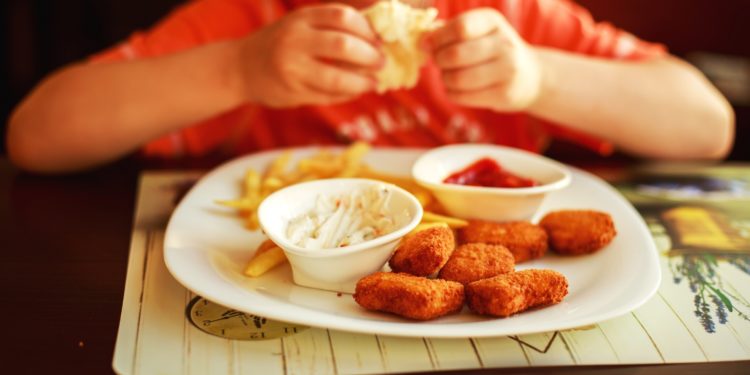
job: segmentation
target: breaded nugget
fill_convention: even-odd
[[[459,246],[454,252],[446,264],[439,273],[439,277],[443,279],[460,282],[465,285],[474,281],[512,272],[514,269],[514,258],[511,252],[505,246],[480,243],[470,243]]]
[[[405,237],[392,256],[389,261],[389,265],[394,272],[403,272],[418,276],[427,276],[433,274],[441,269],[449,259],[455,247],[455,240],[453,232],[450,228],[444,227],[432,227],[420,231]]]
[[[464,300],[464,286],[460,283],[444,280],[434,280],[402,273],[379,272],[360,279],[356,286],[354,298],[359,305],[367,309],[388,312],[416,320],[430,320],[462,309]]]
[[[466,300],[471,310],[480,314],[506,317],[533,307],[549,305],[559,303],[568,294],[568,286],[567,279],[561,274],[553,270],[529,269],[473,282],[466,286]]]
[[[513,254],[516,264],[543,256],[546,252],[548,247],[548,240],[546,232],[540,227],[529,222],[521,221],[499,223],[477,220],[472,220],[467,227],[459,229],[459,239],[461,244],[470,243],[485,243],[505,246]]]
[[[561,210],[548,213],[540,222],[540,226],[546,230],[549,237],[550,246],[555,252],[565,255],[576,255],[592,253],[608,245],[617,233],[610,215],[606,213],[590,210]]]

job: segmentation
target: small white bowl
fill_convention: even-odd
[[[418,184],[432,191],[436,198],[450,214],[461,218],[497,221],[530,220],[539,208],[546,194],[567,187],[571,181],[571,173],[563,164],[542,156],[522,150],[502,146],[481,144],[461,144],[436,148],[423,154],[415,163],[412,169],[412,175]],[[493,159],[504,169],[514,174],[537,181],[540,185],[532,187],[513,188],[482,187],[443,183],[446,177],[465,168],[476,161],[485,157]]]
[[[381,270],[391,255],[401,238],[413,229],[421,220],[423,212],[421,204],[411,193],[397,186],[377,180],[345,178],[319,180],[293,185],[277,191],[267,197],[260,205],[258,211],[259,223],[264,231],[284,252],[292,268],[294,282],[302,286],[348,293],[353,293],[358,280],[365,276]],[[387,234],[361,243],[344,247],[312,250],[301,247],[290,242],[286,234],[288,224],[291,220],[311,211],[314,207],[319,196],[336,196],[372,186],[384,186],[393,191],[385,211],[399,215],[408,215],[408,219],[402,226]]]

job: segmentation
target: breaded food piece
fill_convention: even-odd
[[[442,279],[459,282],[465,285],[474,281],[492,277],[503,274],[509,273],[514,271],[514,258],[511,252],[505,246],[480,243],[471,243],[458,246],[446,264],[441,270],[438,277]]]
[[[443,267],[450,257],[455,247],[455,239],[452,229],[445,227],[431,227],[412,234],[404,238],[389,261],[389,265],[394,272],[403,272],[418,276],[427,276],[435,273]]]
[[[464,285],[451,281],[425,278],[402,273],[379,272],[360,279],[356,286],[354,298],[359,305],[369,310],[384,311],[412,319],[419,320],[430,320],[462,309],[464,300]]]
[[[563,255],[578,255],[591,253],[599,250],[611,242],[617,233],[613,221],[609,214],[602,212],[590,210],[561,210],[546,214],[540,222],[540,226],[546,230],[549,237],[549,244],[553,251]]]
[[[467,303],[471,310],[480,314],[504,317],[538,306],[544,306],[559,303],[568,294],[568,282],[564,275],[552,270],[529,269],[472,282],[466,286],[466,297]]]
[[[485,243],[505,246],[513,254],[516,264],[541,257],[546,253],[548,246],[548,242],[547,233],[540,227],[529,222],[523,221],[519,221],[500,223],[477,220],[472,220],[467,227],[459,229],[459,239],[461,244],[470,243]]]

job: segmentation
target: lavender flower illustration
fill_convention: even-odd
[[[750,303],[733,291],[725,283],[717,269],[720,262],[726,262],[734,265],[739,264],[738,268],[749,275],[747,264],[750,260],[750,255],[745,254],[716,256],[704,253],[705,254],[685,254],[669,257],[669,266],[675,284],[681,284],[684,280],[693,294],[694,313],[707,333],[712,333],[716,331],[716,323],[724,325],[728,322],[730,313],[734,313],[742,319],[750,321],[748,314],[750,310]]]

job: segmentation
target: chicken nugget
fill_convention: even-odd
[[[431,227],[412,234],[404,238],[389,261],[389,265],[394,272],[403,272],[418,276],[426,276],[434,274],[442,268],[450,257],[455,247],[455,240],[453,232],[450,228],[444,227]]]
[[[538,306],[544,306],[559,303],[568,294],[568,282],[564,275],[552,270],[529,269],[473,282],[466,286],[466,295],[467,303],[472,311],[480,314],[504,317]]]
[[[591,253],[599,250],[611,242],[617,233],[613,221],[609,214],[591,210],[561,210],[559,211],[551,212],[544,216],[540,224],[548,233],[551,250],[563,255],[578,255]]]
[[[460,243],[485,243],[505,246],[513,254],[516,264],[541,257],[546,253],[548,246],[548,242],[547,233],[540,227],[529,222],[521,221],[499,223],[477,220],[472,220],[467,227],[459,229],[459,235]]]
[[[511,252],[505,246],[480,243],[471,243],[458,246],[446,264],[441,270],[439,274],[439,278],[459,282],[465,285],[474,281],[512,272],[514,269],[514,258]]]
[[[357,303],[366,309],[387,312],[417,320],[430,320],[462,309],[464,300],[464,285],[451,281],[425,278],[402,273],[379,272],[360,279],[357,283],[354,298]]]

